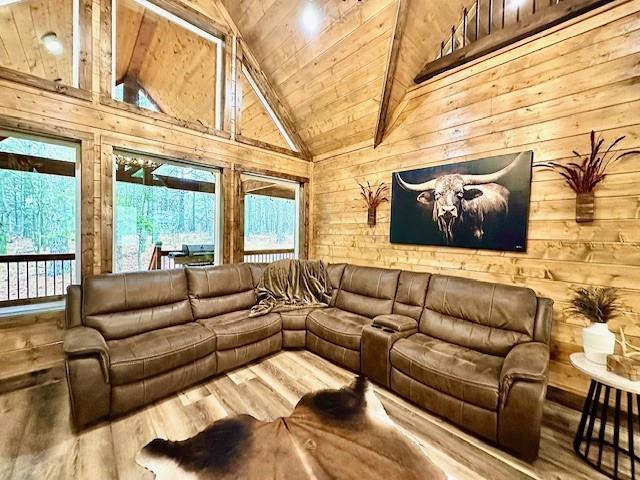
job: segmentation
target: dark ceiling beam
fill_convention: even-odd
[[[144,169],[149,171],[145,173],[144,177],[137,177],[128,175],[128,172],[123,169],[119,166],[116,172],[116,181],[141,185],[160,187],[164,187],[177,190],[210,193],[215,193],[215,183],[189,179],[184,179],[155,174],[149,169]]]
[[[435,61],[427,63],[415,78],[414,83],[419,84],[449,70],[465,64],[551,28],[616,0],[566,0],[556,5],[546,8],[533,15],[522,22],[488,35]]]
[[[57,160],[53,160],[40,157],[36,157],[27,155],[3,152],[0,152],[0,169],[56,175],[66,176],[71,177],[75,177],[75,163]]]
[[[383,140],[387,122],[387,117],[389,109],[396,68],[398,61],[402,38],[405,30],[409,0],[396,0],[396,11],[392,37],[391,39],[382,91],[375,132],[374,143],[374,148],[378,146]]]

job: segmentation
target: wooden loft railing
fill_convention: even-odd
[[[59,300],[65,297],[67,286],[75,282],[76,278],[74,253],[64,253],[60,254],[34,254],[12,255],[0,255],[0,307],[4,307]]]
[[[462,13],[462,20],[457,24],[452,26],[451,35],[442,41],[433,61],[426,64],[414,80],[417,85],[446,71],[477,59],[590,11],[615,0],[477,0],[469,10],[465,9]]]

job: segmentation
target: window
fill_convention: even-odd
[[[34,299],[48,298],[63,295],[67,286],[78,278],[76,256],[79,249],[78,164],[80,148],[78,144],[34,137],[26,135],[0,131],[0,305],[28,303]]]
[[[0,0],[0,42],[3,46],[0,55],[0,65],[7,68],[73,87],[79,87],[79,0]]]
[[[182,255],[183,245],[198,246],[210,255],[199,259],[217,264],[221,259],[221,244],[218,240],[218,224],[221,220],[220,197],[216,191],[220,174],[217,170],[124,151],[115,151],[115,230],[114,253],[115,271],[120,272],[179,267],[185,263]]]
[[[240,132],[242,136],[276,146],[289,149],[296,152],[300,151],[284,126],[268,103],[246,65],[243,64],[238,79],[238,84],[242,94],[240,124]]]
[[[244,196],[244,257],[245,261],[265,262],[288,258],[299,258],[300,207],[300,187],[298,183],[254,175],[242,175],[242,188]]]
[[[146,0],[114,0],[114,33],[113,98],[139,108],[165,113],[180,120],[222,130],[223,54],[223,43],[221,39],[192,25]]]

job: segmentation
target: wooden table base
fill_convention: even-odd
[[[582,414],[574,441],[574,450],[584,461],[603,474],[612,479],[618,479],[620,467],[623,461],[629,465],[629,470],[632,479],[635,479],[636,462],[640,461],[640,457],[635,454],[634,439],[633,397],[635,396],[637,412],[640,413],[640,395],[635,395],[629,392],[625,392],[627,397],[627,413],[623,415],[621,411],[621,401],[622,391],[596,381],[592,379],[588,394],[583,407]],[[608,418],[610,397],[613,390],[615,397],[615,408],[613,414],[613,435],[612,442],[606,439],[607,428],[611,423]],[[623,448],[620,444],[621,416],[625,416],[628,439],[628,448]],[[614,463],[612,467],[603,465],[603,453],[608,450],[612,452]],[[595,421],[598,417],[599,425],[596,434]],[[600,401],[600,396],[604,392],[602,403]]]

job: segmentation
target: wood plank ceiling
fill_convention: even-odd
[[[397,107],[415,75],[429,58],[455,22],[461,17],[463,7],[474,3],[469,0],[440,1],[435,0],[221,0],[261,67],[292,114],[300,136],[315,156],[357,144],[372,144],[384,85],[392,33],[396,24],[397,1],[407,1],[408,12],[397,68],[392,80],[391,112]]]
[[[260,65],[282,99],[288,104],[300,136],[314,155],[371,139],[376,120],[395,8],[395,0],[369,0],[361,2],[354,0],[292,0],[288,1],[258,0],[222,0]],[[315,10],[315,15],[309,14],[307,8]],[[311,15],[305,27],[304,17]]]
[[[16,3],[0,6],[0,66],[30,74],[66,85],[72,85],[72,0],[23,0]],[[42,41],[42,36],[51,32],[55,33],[63,49],[61,55],[54,55],[45,48]]]

